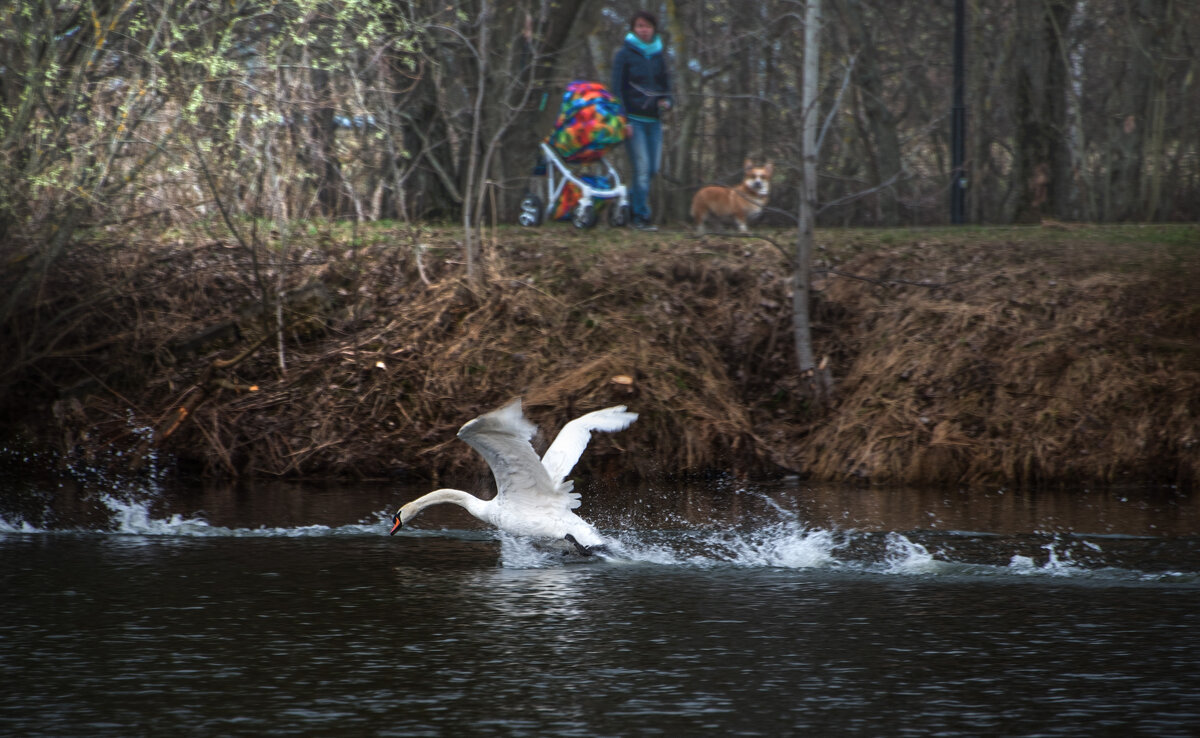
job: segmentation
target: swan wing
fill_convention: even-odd
[[[523,416],[520,398],[503,407],[480,416],[462,426],[457,436],[481,454],[492,470],[497,486],[497,500],[503,499],[523,506],[570,505],[573,501],[568,494],[569,490],[560,490],[552,480],[529,443],[537,428]]]
[[[565,493],[570,493],[571,483],[563,481],[576,464],[589,442],[593,431],[613,432],[625,429],[638,418],[638,413],[627,412],[624,405],[611,407],[585,414],[569,422],[565,425],[541,459],[541,464],[546,470],[553,484]],[[577,495],[573,506],[578,506]]]

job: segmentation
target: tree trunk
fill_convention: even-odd
[[[504,182],[512,185],[505,188],[500,208],[503,213],[512,212],[524,193],[526,175],[532,170],[539,151],[538,144],[551,132],[564,89],[560,83],[561,77],[555,77],[559,57],[567,46],[577,19],[585,4],[584,0],[563,0],[559,2],[539,4],[541,15],[533,20],[533,38],[528,42],[516,38],[516,43],[527,43],[526,64],[519,65],[513,73],[532,88],[528,97],[530,104],[520,111],[510,125],[510,131],[498,153],[498,166]],[[607,82],[607,75],[602,75],[598,81]]]
[[[340,167],[337,160],[335,144],[337,129],[329,71],[314,66],[310,73],[310,78],[315,107],[310,125],[310,145],[312,149],[312,171],[316,184],[316,200],[320,205],[321,215],[333,219],[341,216],[342,186]],[[299,207],[295,212],[301,214]]]
[[[805,44],[802,77],[802,178],[800,190],[798,239],[793,276],[793,330],[798,370],[807,383],[810,396],[816,406],[825,407],[831,399],[832,385],[828,369],[823,362],[819,368],[816,364],[812,345],[810,308],[811,296],[811,263],[814,244],[814,226],[817,192],[817,133],[820,122],[819,109],[819,46],[821,15],[821,0],[808,0],[805,19]]]
[[[1145,159],[1148,165],[1148,180],[1145,184],[1143,215],[1145,220],[1152,221],[1167,216],[1163,182],[1169,159],[1165,134],[1167,112],[1171,95],[1168,91],[1168,60],[1186,58],[1182,40],[1183,26],[1179,18],[1175,18],[1175,1],[1158,3],[1153,8],[1155,16],[1147,19],[1148,26],[1156,31],[1153,36],[1157,44],[1154,55],[1152,89],[1145,116],[1148,126],[1145,149]]]
[[[866,159],[872,165],[870,186],[878,186],[896,175],[901,169],[900,145],[895,117],[887,105],[885,86],[876,50],[878,41],[863,13],[860,0],[843,0],[841,7],[851,52],[858,54],[854,73],[860,94],[862,110],[866,118],[874,150]],[[892,193],[882,191],[875,196],[878,201],[881,221],[877,225],[893,226],[899,223],[898,202]]]
[[[1145,172],[1145,156],[1150,129],[1147,113],[1152,110],[1155,81],[1154,58],[1159,44],[1157,36],[1162,31],[1153,20],[1166,3],[1161,0],[1140,0],[1126,4],[1121,19],[1127,35],[1124,57],[1129,61],[1124,67],[1122,76],[1115,85],[1114,97],[1119,103],[1118,114],[1110,119],[1108,175],[1105,202],[1106,219],[1120,221],[1140,218]]]
[[[483,0],[480,4],[478,17],[479,33],[476,43],[477,63],[477,87],[472,111],[473,115],[467,146],[466,177],[463,186],[462,219],[464,230],[464,249],[466,253],[467,279],[474,283],[480,280],[480,253],[478,233],[475,228],[476,218],[474,207],[477,188],[483,188],[482,178],[476,176],[481,167],[480,150],[482,133],[481,129],[484,101],[487,89],[489,42],[491,14],[489,0]]]
[[[1067,129],[1067,73],[1063,62],[1062,35],[1055,30],[1067,28],[1073,8],[1073,0],[1019,0],[1017,8],[1022,31],[1018,36],[1018,65],[1015,86],[1015,108],[1017,120],[1015,147],[1014,186],[1018,196],[1016,218],[1018,222],[1036,222],[1046,215],[1064,216],[1070,177],[1070,157],[1064,145]]]
[[[675,104],[668,116],[671,131],[664,130],[664,147],[669,153],[670,168],[667,173],[677,186],[670,188],[671,197],[664,201],[663,212],[670,218],[687,219],[694,184],[698,179],[698,127],[703,106],[697,102],[702,99],[700,86],[701,76],[688,68],[686,63],[677,63],[671,71]],[[668,2],[668,25],[676,60],[692,59],[692,39],[673,2]]]

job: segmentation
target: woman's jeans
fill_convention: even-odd
[[[631,118],[627,120],[629,131],[626,142],[632,169],[632,181],[630,185],[630,205],[634,223],[650,223],[651,214],[648,200],[652,180],[659,170],[662,152],[662,130],[660,121],[640,121]]]

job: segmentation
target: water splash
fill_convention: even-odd
[[[889,532],[885,537],[886,551],[883,571],[892,574],[934,574],[942,572],[945,568],[943,562],[937,561],[924,545],[912,541],[904,535],[896,532]]]
[[[130,535],[161,536],[166,535],[204,537],[221,533],[214,529],[201,517],[186,518],[176,513],[167,518],[155,518],[151,511],[152,501],[118,497],[112,494],[102,494],[99,500],[110,513],[110,524],[114,533]]]
[[[1086,536],[1045,532],[1013,536],[951,531],[873,531],[814,526],[767,496],[735,489],[734,494],[753,495],[756,505],[746,505],[730,529],[665,513],[656,520],[660,528],[617,519],[605,532],[612,541],[613,560],[635,565],[700,569],[772,569],[802,571],[837,571],[881,576],[1056,577],[1094,580],[1195,582],[1200,580],[1200,566],[1193,566],[1200,542],[1189,539],[1173,540]],[[0,537],[40,535],[106,535],[158,539],[369,537],[386,540],[392,508],[373,512],[351,524],[227,527],[212,523],[203,512],[179,512],[166,507],[172,496],[164,492],[153,475],[131,481],[91,476],[92,489],[77,498],[72,526],[35,510],[27,515],[0,510]],[[605,559],[576,557],[570,549],[541,545],[488,530],[421,530],[403,530],[396,539],[438,537],[497,547],[501,569],[550,569],[570,564],[596,564]],[[1176,560],[1161,549],[1166,546],[1179,551],[1178,564],[1168,571],[1145,571],[1142,551],[1152,552],[1155,563]]]
[[[1089,573],[1088,569],[1075,563],[1069,550],[1056,535],[1053,540],[1041,547],[1047,552],[1046,562],[1039,567],[1032,557],[1024,555],[1013,555],[1008,568],[1013,573],[1021,575],[1037,574],[1066,577]],[[1083,545],[1096,551],[1102,550],[1097,544],[1087,541],[1082,541]]]
[[[44,528],[37,527],[19,517],[11,520],[5,516],[0,516],[0,534],[9,533],[19,533],[26,534],[46,532]]]
[[[357,523],[339,526],[315,525],[274,527],[236,528],[212,525],[200,514],[188,516],[177,513],[166,514],[155,512],[160,500],[140,490],[102,493],[95,496],[102,523],[57,529],[35,525],[16,515],[0,516],[0,535],[21,534],[75,535],[81,533],[100,535],[189,538],[256,537],[284,537],[291,538],[377,535],[382,531],[386,532],[383,513],[371,514]]]
[[[384,514],[380,513],[369,516],[357,523],[339,526],[315,525],[282,527],[232,528],[211,525],[202,516],[186,517],[179,514],[172,514],[167,517],[155,517],[152,511],[153,501],[124,499],[112,496],[104,496],[100,499],[112,513],[110,521],[113,533],[125,535],[190,537],[282,537],[294,538],[321,537],[340,535],[377,535],[386,529],[383,523]]]
[[[566,563],[597,563],[604,560],[599,557],[584,558],[575,553],[568,544],[557,545],[540,543],[501,532],[497,532],[496,537],[500,545],[500,560],[504,568],[513,569],[532,569],[555,568]]]

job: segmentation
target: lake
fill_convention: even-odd
[[[105,480],[54,491],[9,480],[0,498],[0,734],[28,736],[233,735],[446,736],[803,735],[1195,735],[1200,721],[1200,502],[1177,491],[961,492],[810,487],[794,481],[752,486],[721,478],[710,481],[622,488],[578,482],[586,503],[580,512],[616,539],[619,561],[574,561],[483,529],[458,508],[430,509],[394,538],[386,534],[395,507],[427,490],[396,485],[192,487]]]

